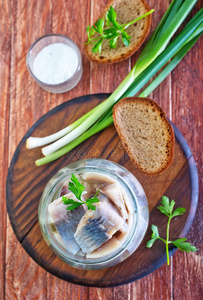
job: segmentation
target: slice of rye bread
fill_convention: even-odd
[[[134,52],[138,50],[146,38],[149,32],[151,23],[151,14],[143,19],[140,20],[125,30],[131,37],[131,42],[128,47],[124,46],[121,36],[118,38],[117,45],[115,49],[110,49],[109,44],[109,40],[104,40],[102,44],[102,49],[101,54],[92,52],[93,44],[86,44],[84,48],[86,55],[89,60],[98,62],[99,63],[107,63],[109,64],[119,62],[131,56]],[[100,20],[105,17],[107,11],[109,10],[110,6],[113,6],[117,14],[117,21],[121,24],[125,24],[148,12],[150,10],[148,5],[145,0],[113,0],[108,3],[99,17]],[[98,33],[94,33],[94,37],[96,37]]]
[[[156,175],[161,173],[169,167],[172,162],[174,153],[175,139],[173,129],[166,117],[164,112],[158,104],[152,100],[147,98],[129,97],[121,100],[113,107],[113,114],[114,124],[126,150],[133,163],[136,165],[139,170],[148,175]]]

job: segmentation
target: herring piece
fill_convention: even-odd
[[[110,200],[109,199],[106,195],[100,192],[99,192],[97,196],[97,197],[100,201],[101,202],[106,205],[110,206],[110,208],[114,210],[119,216],[120,214],[120,213],[116,205]],[[95,188],[88,191],[89,192],[84,192],[82,196],[82,200],[85,201],[86,199],[94,197],[95,193],[96,195],[97,189],[98,188]]]
[[[101,202],[107,207],[108,207],[113,210],[119,215],[120,215],[120,212],[117,206],[104,194],[100,192],[99,193],[97,197],[100,201]],[[87,192],[88,193],[83,193],[82,200],[85,201],[85,200],[94,196],[96,192],[96,189],[93,189]],[[119,230],[123,233],[125,233],[127,232],[129,228],[127,223],[125,221]]]
[[[87,258],[96,258],[103,257],[110,254],[111,252],[116,250],[120,247],[121,243],[113,236],[112,238],[105,243],[100,247],[91,253],[86,255]]]
[[[64,184],[61,189],[60,193],[60,197],[63,195],[65,195],[69,193],[71,193],[68,187],[69,187],[69,183],[64,183]]]
[[[120,214],[118,207],[110,200],[109,199],[107,196],[102,193],[99,193],[98,198],[98,199],[108,207],[111,209],[113,209],[119,216]],[[127,232],[129,228],[127,223],[125,222],[124,222],[121,227],[120,230],[122,233],[126,233]]]
[[[123,197],[121,192],[117,184],[113,183],[115,184],[105,184],[99,187],[99,190],[109,198],[116,206],[119,210],[120,213],[124,220],[128,219],[128,214],[125,205]]]
[[[122,226],[124,222],[123,218],[122,218],[112,209],[101,202],[95,204],[97,210],[88,210],[82,218],[79,223],[76,231],[74,235],[76,241],[81,248],[83,252],[88,254],[92,252],[103,244],[112,237],[113,234],[119,230]]]
[[[70,190],[69,189],[69,183],[71,180],[70,176],[68,181],[67,179],[66,183],[65,181],[61,189],[60,194],[60,198],[63,194],[65,196],[67,194],[71,194],[72,196],[70,197],[74,197],[74,196]],[[78,173],[77,177],[80,182],[81,180],[81,178],[79,174]]]
[[[82,179],[87,182],[96,184],[101,183],[115,183],[115,180],[114,180],[109,176],[105,174],[106,175],[99,173],[87,172],[83,174],[82,175]]]
[[[62,239],[61,238],[60,234],[59,234],[57,230],[54,234],[55,238],[65,247],[65,246]]]
[[[67,250],[73,254],[76,254],[80,249],[79,245],[76,242],[74,236],[77,226],[82,217],[85,213],[85,209],[84,209],[83,205],[80,206],[72,211],[66,210],[67,206],[63,204],[62,199],[62,197],[61,197],[49,204],[48,209],[49,213],[54,224]],[[74,194],[70,193],[65,197],[75,199]]]
[[[126,221],[125,221],[121,227],[120,230],[123,234],[128,232],[129,228],[129,227]]]

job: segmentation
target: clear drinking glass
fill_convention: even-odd
[[[31,46],[28,52],[26,60],[27,67],[29,72],[35,81],[45,90],[52,93],[63,93],[75,87],[80,80],[83,72],[81,54],[78,47],[77,46],[71,39],[65,36],[58,34],[47,34],[37,39]],[[35,75],[33,68],[34,61],[38,53],[45,47],[49,45],[55,43],[62,43],[72,48],[76,54],[78,59],[78,64],[76,69],[72,76],[63,82],[56,84],[48,84],[38,79]]]
[[[73,163],[60,170],[48,183],[45,188],[40,201],[38,213],[40,228],[45,241],[55,254],[68,264],[76,268],[83,269],[98,269],[112,266],[121,262],[131,255],[135,251],[142,241],[148,226],[149,217],[148,202],[144,190],[136,178],[127,170],[121,166],[108,160],[98,159],[88,159]],[[63,184],[72,173],[75,175],[86,172],[97,172],[112,178],[114,181],[118,182],[121,186],[131,204],[131,207],[133,211],[130,229],[123,243],[111,253],[102,257],[96,258],[87,258],[78,254],[74,255],[67,250],[57,237],[51,226],[52,221],[51,220],[48,211],[48,205],[53,201],[59,197]]]

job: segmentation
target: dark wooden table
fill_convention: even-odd
[[[133,283],[113,288],[104,289],[83,287],[66,282],[53,276],[37,265],[28,255],[17,240],[13,232],[6,210],[6,204],[5,185],[8,167],[18,144],[29,128],[45,113],[56,106],[75,97],[92,93],[112,92],[125,77],[138,56],[139,52],[132,56],[132,58],[111,66],[105,66],[89,63],[84,54],[83,45],[85,38],[85,27],[94,20],[108,1],[84,0],[69,1],[65,0],[37,0],[1,0],[0,5],[0,77],[0,136],[1,140],[0,149],[0,240],[0,299],[69,299],[73,300],[122,299],[201,299],[202,291],[202,272],[201,267],[202,241],[202,198],[203,186],[202,182],[203,174],[202,160],[203,146],[202,140],[203,116],[202,87],[203,73],[201,61],[202,57],[203,39],[198,42],[171,74],[167,78],[150,96],[161,105],[167,115],[183,134],[190,147],[195,158],[199,174],[200,186],[200,193],[199,204],[194,222],[188,236],[189,241],[198,248],[198,252],[187,254],[177,251],[170,261],[170,266],[164,265],[153,273]],[[81,81],[72,91],[59,95],[50,94],[39,88],[29,75],[26,66],[26,54],[33,41],[41,35],[52,32],[67,35],[77,43],[81,50],[84,69],[84,73]],[[152,31],[169,5],[170,0],[149,0],[150,7],[155,9],[153,16]],[[198,1],[191,15],[200,8],[202,1]]]

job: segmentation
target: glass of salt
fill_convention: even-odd
[[[73,88],[80,80],[83,72],[81,55],[79,50],[76,44],[72,40],[65,36],[58,34],[48,34],[41,37],[34,42],[31,46],[28,52],[26,60],[27,67],[31,75],[38,84],[45,90],[52,93],[63,93]]]

